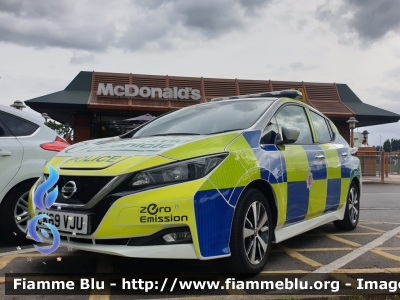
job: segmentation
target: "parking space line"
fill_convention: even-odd
[[[357,226],[362,228],[377,232],[381,233],[385,233],[387,231],[379,229],[378,229],[363,225],[358,224]]]
[[[383,233],[373,232],[359,232],[361,233],[355,232],[346,232],[342,233],[338,232],[340,233],[334,233],[335,235],[340,236],[361,236],[376,235],[380,235]]]
[[[400,233],[400,226],[399,226],[385,233],[376,239],[365,245],[361,247],[354,250],[348,254],[328,264],[317,269],[312,273],[331,273],[336,270],[340,268],[364,254],[373,249],[376,248],[394,236]]]
[[[336,280],[340,281],[342,284],[346,284],[350,283],[351,284],[351,288],[354,289],[357,287],[357,281],[342,273],[331,273],[330,275]]]
[[[322,264],[311,259],[306,257],[298,252],[292,249],[279,244],[275,245],[284,251],[290,256],[301,261],[302,262],[313,267],[319,267],[323,266]]]
[[[364,220],[360,220],[361,223],[366,224],[387,224],[396,225],[400,225],[400,223],[396,222],[386,222],[374,221]]]
[[[363,245],[344,239],[333,234],[326,234],[325,236],[333,240],[349,245],[355,247],[359,247]]]
[[[398,273],[400,272],[400,268],[371,268],[369,269],[338,269],[333,272],[334,273],[347,273],[349,274],[354,273],[352,274],[359,273],[373,273],[371,274],[378,273]]]
[[[21,253],[25,253],[37,251],[36,249],[32,247],[32,248],[25,249],[12,251],[8,252],[6,252],[0,253],[0,257],[6,256],[9,255],[17,254]]]
[[[375,249],[370,251],[381,256],[389,259],[392,260],[399,262],[400,262],[400,257],[383,251],[381,250],[380,250]]]
[[[376,250],[389,251],[400,251],[400,247],[380,247],[376,248]]]
[[[311,272],[312,271],[302,270],[277,270],[273,271],[263,271],[259,273],[266,274],[307,274]]]
[[[355,249],[355,248],[348,247],[345,247],[341,248],[292,248],[292,250],[299,252],[322,252],[339,251],[351,251]]]
[[[60,253],[45,254],[47,255],[32,253],[34,254],[22,254],[16,255],[18,254],[9,255],[1,257],[0,258],[0,270],[6,267],[10,262],[16,258],[33,257],[48,257],[61,256]],[[62,256],[69,256],[67,253],[67,255],[63,254]]]
[[[321,233],[315,234],[305,234],[302,236],[312,237],[316,237],[325,236],[328,234],[332,234],[336,236],[360,236],[377,235],[381,235],[381,233],[375,232],[370,232],[364,233],[366,232],[361,233],[355,232],[344,232],[330,233],[326,233],[321,231]]]
[[[10,256],[5,256],[0,258],[0,270],[4,268],[6,266],[14,259],[19,256],[17,255],[8,255]]]

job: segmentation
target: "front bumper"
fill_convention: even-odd
[[[75,249],[99,253],[136,258],[148,258],[171,259],[198,259],[195,249],[193,244],[157,245],[159,246],[137,246],[115,245],[110,245],[88,244],[71,241],[60,240],[60,246],[71,247]],[[44,243],[49,244],[53,244],[53,240],[49,239],[43,238]],[[27,238],[32,239],[28,233]]]

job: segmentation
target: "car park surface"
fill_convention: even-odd
[[[358,227],[353,232],[341,232],[336,230],[332,224],[327,224],[317,229],[287,240],[281,243],[281,247],[273,245],[270,258],[266,267],[263,272],[274,273],[302,274],[306,275],[315,270],[341,259],[346,255],[379,238],[391,230],[400,226],[400,222],[393,222],[398,216],[398,205],[395,201],[400,193],[400,184],[364,184],[362,199],[361,219]],[[43,255],[39,253],[31,246],[23,246],[19,250],[0,242],[0,282],[4,282],[5,273],[31,272],[38,273],[62,273],[73,274],[86,272],[103,273],[127,273],[131,274],[158,273],[167,271],[193,273],[210,272],[210,267],[207,262],[191,260],[167,260],[126,258],[101,254],[97,254],[61,247],[54,253],[49,255]],[[396,273],[400,272],[400,233],[340,267],[331,272],[344,281],[354,273],[369,273],[373,274]],[[74,299],[127,299],[123,296],[109,295],[102,296],[91,295],[85,296],[75,296]],[[377,210],[377,195],[383,193],[387,194]],[[62,296],[40,296],[40,299],[57,299]],[[237,294],[237,291],[225,291],[224,295]],[[31,299],[35,296],[19,296],[19,299]],[[4,294],[4,284],[0,284],[0,294]],[[11,299],[16,296],[6,296],[5,299]],[[62,257],[61,261],[57,262],[57,257]],[[239,294],[246,294],[245,290]],[[25,250],[30,252],[21,253]]]

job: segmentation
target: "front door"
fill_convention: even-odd
[[[16,137],[13,136],[9,130],[1,120],[1,112],[0,115],[0,178],[1,176],[0,185],[0,193],[14,177],[17,173],[20,167],[23,155],[23,148]]]
[[[282,145],[278,147],[282,153],[285,160],[287,179],[287,205],[285,226],[312,218],[322,214],[325,208],[327,191],[327,171],[324,150],[318,145],[315,142],[305,108],[299,105],[285,105],[276,115],[277,124],[282,135],[282,126],[298,128],[301,133],[297,141],[293,144]]]

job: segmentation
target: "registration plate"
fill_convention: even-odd
[[[64,212],[46,211],[36,210],[35,213],[36,215],[41,214],[46,214],[51,218],[47,219],[43,218],[38,221],[38,226],[41,227],[48,228],[42,222],[46,222],[55,226],[58,230],[66,232],[73,232],[83,234],[87,234],[88,230],[88,215],[82,214],[77,214]]]

